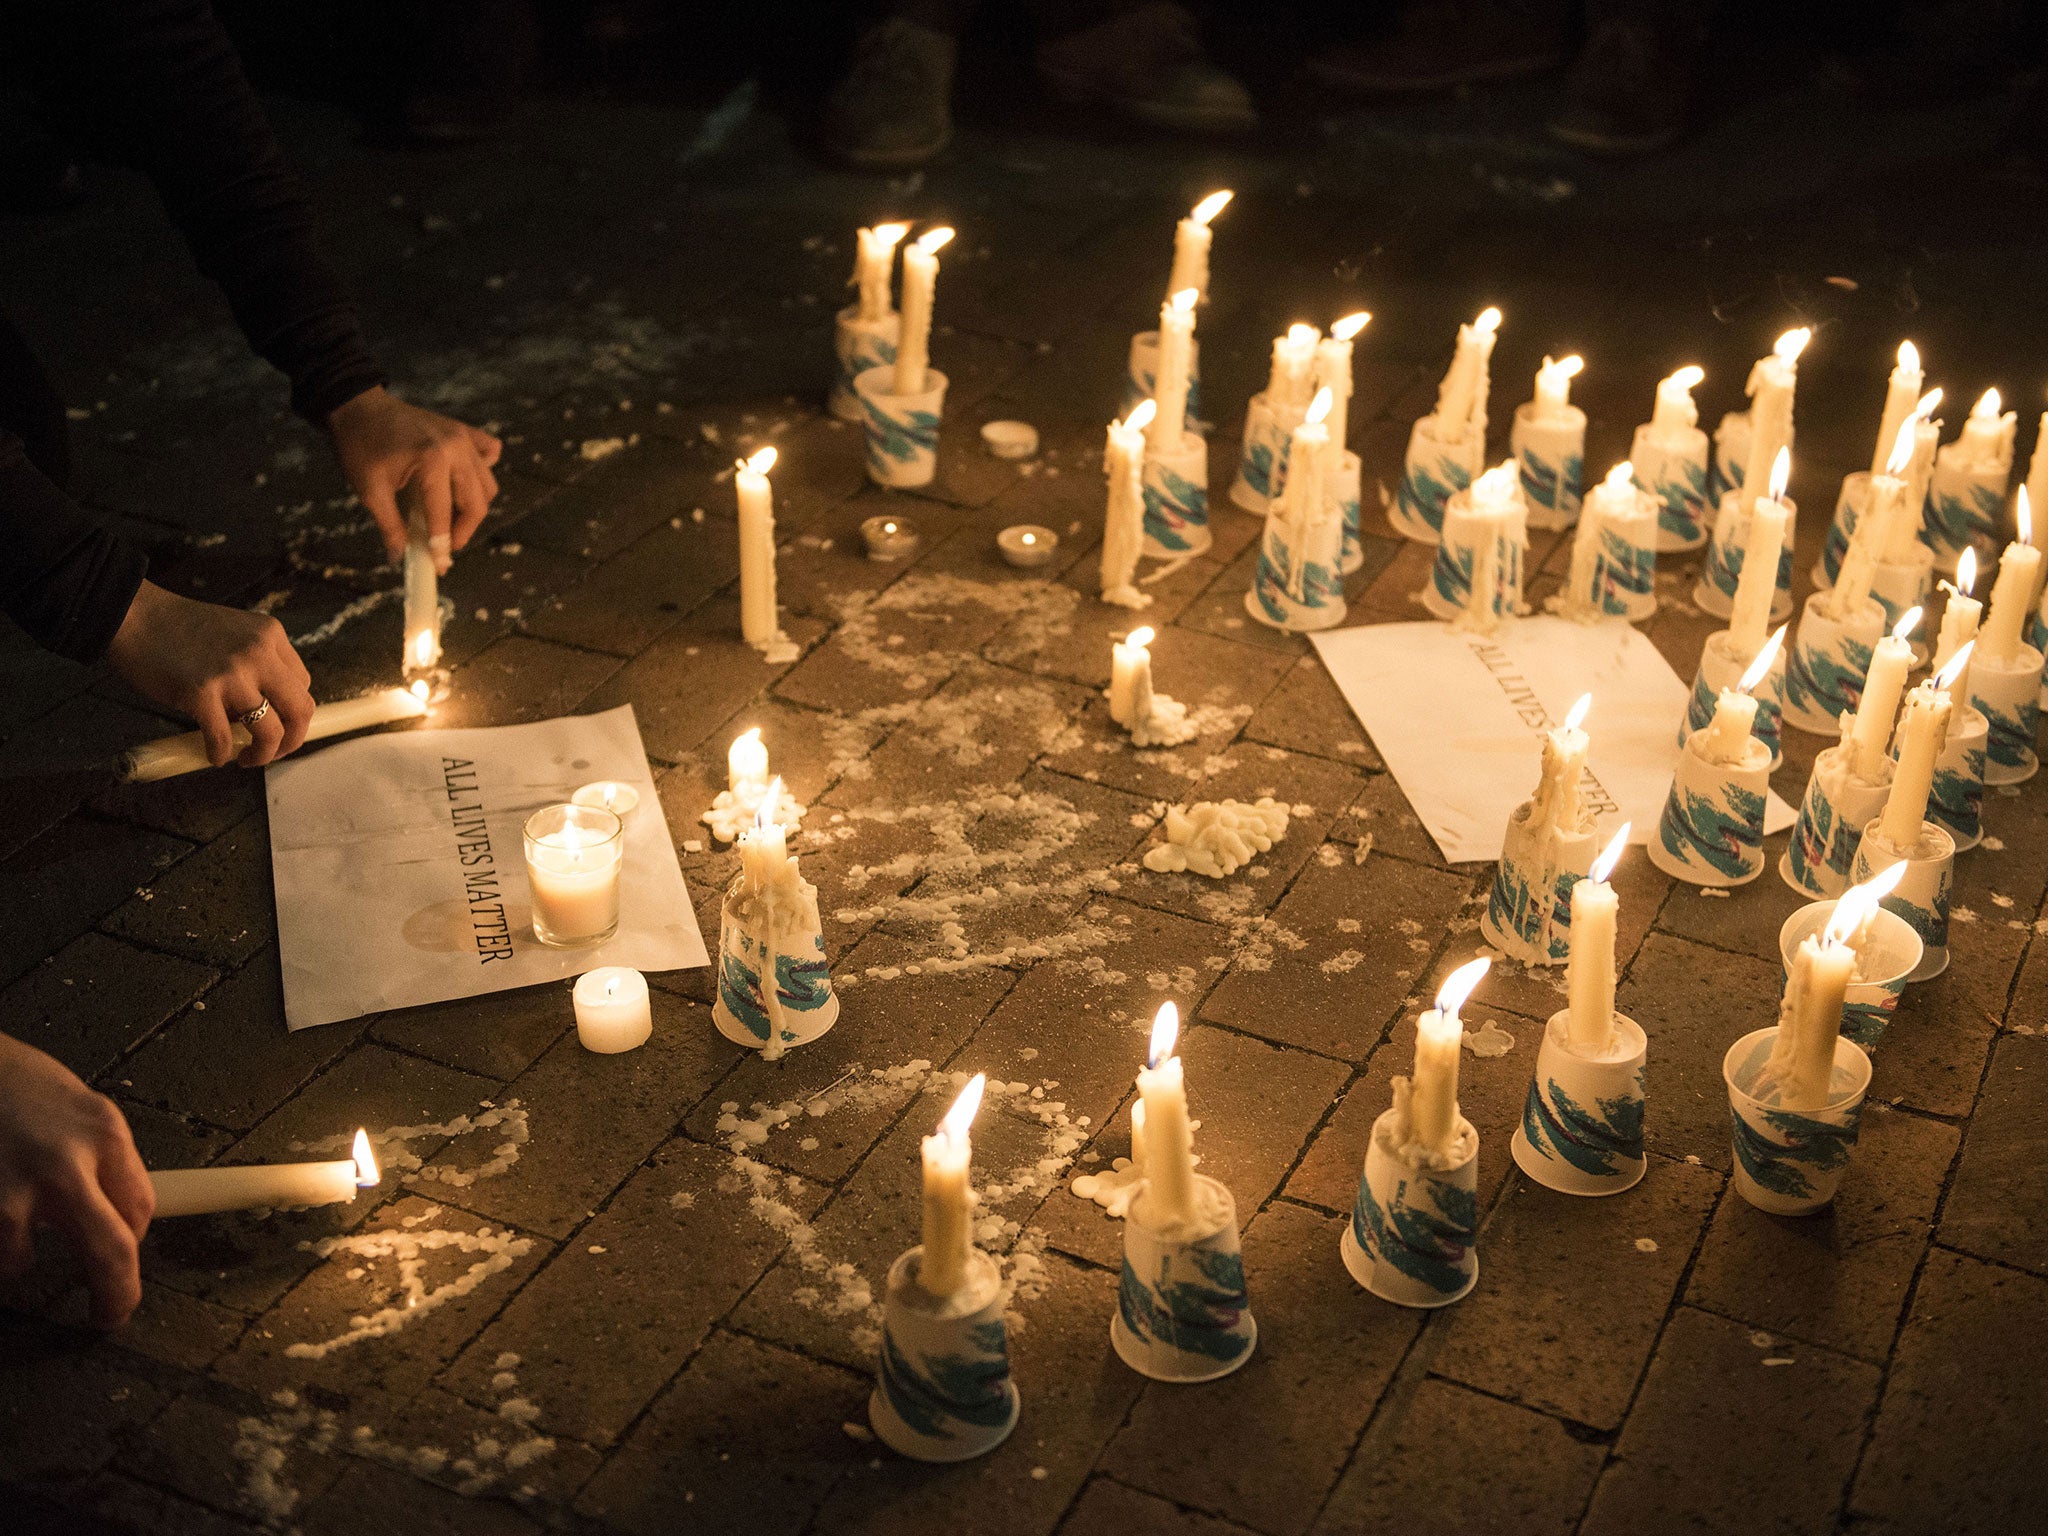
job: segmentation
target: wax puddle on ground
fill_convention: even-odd
[[[528,1114],[518,1099],[508,1099],[501,1105],[485,1099],[477,1115],[459,1115],[449,1121],[386,1128],[368,1133],[379,1165],[387,1178],[400,1173],[418,1182],[437,1183],[452,1188],[463,1188],[507,1172],[517,1161],[530,1134]],[[439,1164],[427,1164],[406,1145],[417,1140],[454,1142],[473,1135],[495,1131],[504,1138],[493,1150],[490,1159],[470,1170]],[[353,1143],[353,1132],[290,1145],[290,1151],[317,1154],[346,1153]]]

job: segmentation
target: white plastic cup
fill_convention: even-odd
[[[878,1439],[902,1456],[924,1462],[953,1463],[987,1454],[1007,1439],[1019,1417],[1019,1394],[1010,1373],[1000,1274],[994,1260],[978,1249],[970,1252],[966,1279],[959,1290],[945,1299],[931,1296],[917,1283],[922,1246],[906,1250],[892,1265],[888,1276],[876,1383],[869,1400],[867,1416]]]
[[[1984,779],[1988,785],[2016,784],[2031,779],[2040,767],[2036,749],[2044,655],[2032,646],[2023,644],[2013,660],[2003,663],[1973,652],[1969,675],[1969,706],[1983,714],[1988,722]]]
[[[1835,1197],[1857,1136],[1860,1113],[1871,1076],[1871,1059],[1852,1039],[1837,1038],[1828,1104],[1816,1111],[1794,1112],[1777,1107],[1775,1087],[1761,1082],[1778,1033],[1777,1025],[1742,1036],[1724,1055],[1723,1072],[1730,1101],[1736,1191],[1752,1206],[1775,1215],[1806,1215],[1824,1209]]]
[[[1340,1254],[1350,1275],[1367,1291],[1395,1304],[1427,1310],[1455,1303],[1471,1291],[1478,1277],[1477,1131],[1461,1118],[1454,1164],[1435,1170],[1405,1159],[1394,1142],[1395,1124],[1391,1108],[1374,1122],[1351,1218],[1340,1237]]]
[[[739,897],[743,878],[737,876],[722,901],[720,942],[713,1021],[720,1033],[737,1044],[773,1054],[817,1040],[835,1024],[840,1007],[831,979],[821,928],[815,928],[780,951],[749,917],[748,905]],[[773,1022],[766,989],[773,985],[780,1029]]]
[[[1488,942],[1525,965],[1543,966],[1563,964],[1569,957],[1571,888],[1588,873],[1599,850],[1593,830],[1571,832],[1534,824],[1534,801],[1524,801],[1510,816],[1480,929]]]
[[[1693,596],[1694,604],[1707,614],[1725,619],[1731,616],[1733,599],[1746,557],[1745,548],[1754,499],[1730,489],[1721,496]],[[1775,623],[1791,614],[1791,570],[1797,519],[1797,506],[1789,496],[1782,503],[1793,513],[1787,519],[1770,614]]]
[[[1779,862],[1780,877],[1795,891],[1816,900],[1838,897],[1848,888],[1848,873],[1864,828],[1883,811],[1891,789],[1889,769],[1877,782],[1860,778],[1851,771],[1849,748],[1838,744],[1817,755],[1787,847]]]
[[[1709,441],[1706,432],[1694,426],[1666,435],[1657,433],[1647,422],[1636,429],[1630,455],[1636,485],[1658,503],[1658,553],[1675,553],[1698,549],[1708,541],[1708,516],[1713,505],[1707,494],[1709,471]]]
[[[1909,869],[1896,888],[1880,900],[1881,909],[1895,914],[1910,925],[1923,944],[1922,960],[1906,978],[1910,984],[1942,974],[1949,962],[1948,936],[1955,848],[1951,837],[1932,821],[1923,821],[1917,842],[1911,850],[1901,850],[1884,836],[1880,820],[1867,825],[1851,867],[1850,884],[1861,884],[1898,863],[1906,862]]]
[[[1451,496],[1468,488],[1481,470],[1485,443],[1479,433],[1469,431],[1458,440],[1441,437],[1434,415],[1422,417],[1414,424],[1406,452],[1402,481],[1387,511],[1393,529],[1408,539],[1430,545],[1440,542],[1446,507]]]
[[[1769,753],[1752,736],[1744,762],[1735,766],[1710,763],[1697,750],[1705,735],[1697,732],[1680,751],[1672,785],[1657,828],[1646,848],[1652,864],[1675,878],[1704,887],[1732,887],[1753,881],[1764,867],[1762,840],[1769,774]]]
[[[1294,428],[1300,425],[1304,411],[1281,411],[1263,391],[1248,402],[1235,476],[1228,496],[1241,510],[1263,516],[1280,490]]]
[[[925,390],[904,396],[894,393],[895,369],[891,366],[871,368],[856,376],[854,386],[864,412],[867,470],[872,481],[887,488],[918,488],[930,484],[936,473],[936,452],[948,379],[940,370],[927,368]]]
[[[1924,947],[1910,925],[1893,913],[1880,909],[1873,919],[1870,934],[1859,954],[1857,969],[1846,992],[1840,1033],[1868,1051],[1873,1050],[1893,1017],[1907,980],[1923,959]],[[1820,932],[1835,913],[1836,900],[1813,902],[1796,910],[1780,928],[1781,972],[1788,979],[1799,945],[1806,937]]]
[[[893,312],[879,320],[862,321],[857,304],[840,311],[836,318],[834,340],[835,372],[827,400],[831,414],[840,420],[857,421],[864,419],[864,411],[855,389],[855,379],[869,369],[894,366],[901,327],[901,314]]]
[[[1680,745],[1711,722],[1721,691],[1735,687],[1752,662],[1735,652],[1730,631],[1717,631],[1705,642],[1688,707],[1677,737]],[[1781,645],[1766,675],[1751,692],[1758,705],[1752,726],[1752,737],[1765,743],[1771,754],[1771,766],[1774,770],[1783,763],[1782,740],[1786,648]]]
[[[1196,1174],[1197,1209],[1217,1214],[1217,1221],[1199,1235],[1165,1234],[1148,1220],[1148,1191],[1142,1188],[1127,1210],[1118,1309],[1111,1321],[1111,1344],[1128,1366],[1153,1380],[1187,1383],[1214,1380],[1235,1371],[1249,1359],[1257,1343],[1257,1325],[1248,1303],[1234,1201],[1228,1189],[1212,1178]]]
[[[1147,450],[1142,466],[1143,526],[1142,552],[1147,559],[1166,560],[1204,553],[1214,544],[1208,520],[1208,461],[1206,440],[1192,431],[1186,431],[1177,450],[1166,455]]]
[[[1587,418],[1581,408],[1566,404],[1556,420],[1537,420],[1533,402],[1523,402],[1514,412],[1510,433],[1510,451],[1516,459],[1530,526],[1547,530],[1567,529],[1576,523],[1581,508],[1584,444]]]
[[[1331,470],[1331,493],[1341,510],[1343,539],[1340,572],[1347,576],[1363,568],[1365,560],[1362,538],[1362,465],[1359,455],[1347,450],[1338,454]]]
[[[1119,417],[1125,417],[1142,401],[1156,396],[1159,348],[1159,332],[1155,329],[1134,334],[1128,352],[1126,377],[1119,412]],[[1190,337],[1189,380],[1185,403],[1185,419],[1189,429],[1205,433],[1207,425],[1199,420],[1200,388],[1199,337]]]
[[[1824,610],[1830,594],[1815,592],[1808,597],[1789,649],[1784,690],[1784,718],[1788,725],[1814,735],[1833,738],[1841,736],[1840,715],[1857,707],[1877,644],[1887,631],[1883,607],[1871,597],[1846,621],[1837,620]]]
[[[1516,1166],[1536,1182],[1563,1193],[1582,1196],[1612,1195],[1633,1187],[1646,1172],[1643,1129],[1647,1036],[1640,1026],[1624,1015],[1614,1016],[1614,1049],[1599,1060],[1580,1055],[1569,1044],[1566,1009],[1558,1011],[1546,1024],[1521,1121],[1510,1142]]]

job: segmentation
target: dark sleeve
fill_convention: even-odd
[[[0,427],[0,540],[8,554],[0,563],[0,607],[44,648],[83,663],[100,659],[118,630],[147,571],[144,553],[114,535],[49,481],[29,460],[19,439]]]
[[[291,379],[293,409],[318,425],[343,402],[384,381],[339,278],[316,250],[308,201],[241,67],[238,56],[207,0],[70,0],[40,7],[40,52],[49,65],[44,98],[96,151],[139,168],[151,179],[204,274],[220,285],[252,347]]]

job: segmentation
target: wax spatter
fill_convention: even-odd
[[[1647,1237],[1640,1237],[1634,1240],[1634,1245],[1637,1251],[1647,1254],[1658,1252],[1659,1246],[1654,1239]]]
[[[1500,1028],[1496,1021],[1490,1019],[1481,1022],[1476,1029],[1468,1027],[1464,1032],[1461,1043],[1464,1049],[1476,1057],[1484,1059],[1502,1056],[1513,1050],[1516,1042],[1513,1034]]]
[[[442,1229],[419,1232],[394,1229],[330,1238],[298,1245],[324,1260],[338,1251],[370,1260],[396,1260],[401,1302],[355,1318],[345,1332],[319,1343],[293,1343],[284,1350],[286,1357],[317,1360],[363,1341],[392,1335],[451,1302],[469,1294],[531,1250],[533,1240],[483,1226],[472,1232]],[[447,1249],[481,1256],[453,1280],[429,1289],[420,1276],[426,1256]]]
[[[387,1175],[405,1174],[416,1180],[460,1188],[503,1174],[516,1162],[530,1134],[528,1114],[518,1099],[508,1099],[501,1105],[481,1100],[481,1114],[460,1115],[449,1121],[386,1128],[368,1133],[378,1162]],[[472,1169],[458,1169],[439,1164],[427,1166],[406,1144],[417,1141],[451,1141],[483,1132],[500,1132],[504,1138],[487,1161]],[[306,1142],[291,1142],[291,1150],[315,1154],[348,1152],[353,1142],[353,1132]]]
[[[1321,962],[1319,968],[1324,975],[1337,975],[1349,973],[1366,959],[1364,952],[1354,949],[1346,949]]]
[[[728,1101],[714,1125],[714,1132],[725,1138],[728,1149],[738,1155],[765,1144],[772,1131],[801,1120],[819,1118],[841,1107],[863,1112],[886,1104],[900,1103],[922,1089],[933,1065],[929,1060],[919,1059],[897,1067],[866,1069],[857,1064],[834,1085],[806,1099],[791,1099],[772,1105],[757,1100],[742,1118],[737,1101]]]
[[[1951,923],[1962,924],[1975,923],[1978,919],[1978,914],[1971,908],[1964,905],[1957,904],[1952,906],[1949,914]]]
[[[299,1491],[284,1478],[286,1459],[293,1448],[302,1442],[307,1450],[324,1455],[333,1446],[340,1429],[335,1411],[302,1406],[297,1394],[287,1388],[271,1394],[272,1412],[266,1417],[245,1416],[237,1420],[237,1438],[230,1454],[243,1466],[241,1500],[270,1527],[282,1527],[298,1504]]]
[[[1233,965],[1245,971],[1267,971],[1280,948],[1297,951],[1307,948],[1308,940],[1270,916],[1256,904],[1261,900],[1246,887],[1230,887],[1198,893],[1196,905],[1205,919],[1226,929],[1229,949],[1224,956],[1209,958],[1209,968],[1220,971]]]
[[[867,1348],[878,1342],[881,1313],[870,1282],[849,1262],[832,1260],[820,1249],[816,1230],[783,1196],[802,1198],[807,1186],[799,1176],[783,1173],[743,1154],[733,1155],[730,1193],[747,1192],[749,1211],[783,1238],[807,1280],[792,1292],[793,1301],[832,1318],[855,1318],[853,1331],[856,1347]]]
[[[1254,853],[1266,852],[1286,836],[1290,809],[1268,796],[1251,803],[1230,800],[1169,807],[1165,817],[1165,841],[1147,849],[1142,859],[1146,868],[1157,872],[1189,871],[1212,878],[1226,878],[1250,861]]]

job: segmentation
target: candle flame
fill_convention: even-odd
[[[1515,461],[1509,460],[1485,471],[1472,485],[1471,494],[1474,502],[1487,502],[1505,500],[1512,496],[1518,483],[1518,473]]]
[[[1891,637],[1902,641],[1907,640],[1920,623],[1923,616],[1923,608],[1917,605],[1904,612],[1892,628]]]
[[[1930,418],[1934,410],[1938,408],[1945,394],[1939,386],[1923,395],[1915,408],[1914,415],[1923,421]]]
[[[1149,1068],[1155,1069],[1173,1055],[1179,1031],[1179,1015],[1177,1006],[1172,1000],[1162,1003],[1155,1016],[1150,1037],[1147,1063]]]
[[[1334,402],[1333,393],[1330,387],[1326,385],[1318,389],[1304,418],[1305,423],[1321,423],[1327,418]]]
[[[754,830],[758,834],[775,824],[773,814],[783,795],[783,780],[779,775],[771,780],[755,813]]]
[[[418,679],[411,684],[408,690],[413,698],[420,703],[423,708],[428,703],[431,693],[431,687],[425,679]]]
[[[1613,491],[1633,490],[1634,469],[1631,461],[1625,460],[1612,467],[1608,472],[1603,482],[1603,488]]]
[[[1937,690],[1945,690],[1952,686],[1968,665],[1976,642],[1974,638],[1959,649],[1935,676],[1925,685]]]
[[[1501,310],[1496,307],[1488,307],[1477,316],[1471,329],[1477,333],[1489,335],[1497,331],[1503,319]]]
[[[963,1088],[941,1121],[938,1133],[956,1148],[966,1143],[969,1131],[976,1117],[984,1095],[986,1079],[986,1073],[977,1073]]]
[[[1973,407],[1970,415],[1974,420],[1995,422],[1999,417],[2002,407],[2002,396],[1995,386],[1987,389]]]
[[[1460,1010],[1490,968],[1491,958],[1482,956],[1456,969],[1445,979],[1436,996],[1435,1005],[1438,1012],[1453,1020],[1457,1019]]]
[[[739,461],[739,469],[758,475],[766,475],[777,461],[778,451],[772,444],[761,449],[746,459]]]
[[[1020,542],[1027,546],[1036,544],[1036,534],[1027,532],[1021,535]]]
[[[1954,589],[1959,595],[1968,596],[1972,594],[1977,574],[1977,562],[1974,548],[1966,547],[1959,558]],[[2024,495],[2024,485],[2020,491]]]
[[[352,1156],[356,1166],[355,1182],[359,1188],[373,1187],[381,1183],[381,1173],[365,1129],[359,1128],[355,1135],[352,1150]]]
[[[1921,366],[1920,356],[1916,347],[1910,340],[1903,340],[1896,353],[1898,367],[1910,373],[1919,373]]]
[[[1589,712],[1592,701],[1592,696],[1589,691],[1578,698],[1565,717],[1565,730],[1576,730],[1580,728]]]
[[[761,727],[757,726],[748,729],[735,739],[735,745],[742,741],[752,741],[757,743],[761,740],[762,732]]]
[[[882,529],[884,533],[894,535],[897,531],[897,525],[893,522],[884,522]]]
[[[1921,419],[1917,411],[1901,423],[1886,465],[1885,473],[1892,477],[1901,477],[1907,472],[1916,450],[1918,425]]]
[[[1155,637],[1155,630],[1148,626],[1142,626],[1126,634],[1124,645],[1142,649],[1148,646]]]
[[[1632,825],[1625,821],[1620,828],[1591,866],[1589,878],[1597,883],[1606,883],[1625,851]]]
[[[1795,363],[1810,340],[1812,333],[1810,328],[1801,327],[1785,333],[1778,338],[1773,349],[1775,356],[1788,364]]]
[[[1554,360],[1547,356],[1543,360],[1541,371],[1548,375],[1567,381],[1575,377],[1582,372],[1585,365],[1583,357],[1573,353],[1561,360]]]
[[[1349,341],[1355,338],[1372,319],[1371,313],[1362,311],[1345,317],[1333,323],[1330,328],[1330,335],[1338,341]]]
[[[902,222],[889,222],[874,226],[867,232],[870,236],[871,240],[879,244],[886,250],[890,250],[908,234],[910,224]]]
[[[929,231],[918,239],[914,244],[914,248],[926,254],[934,254],[955,238],[954,228],[942,226]]]
[[[429,667],[433,663],[434,638],[431,631],[423,629],[414,636],[413,643],[414,661],[416,666],[422,668]]]
[[[1171,306],[1176,312],[1184,314],[1193,312],[1199,298],[1199,290],[1191,287],[1176,291],[1171,297]]]
[[[1235,193],[1227,188],[1210,194],[1195,205],[1190,215],[1191,222],[1206,227],[1232,200]]]
[[[1862,884],[1850,888],[1839,900],[1823,932],[1823,943],[1830,945],[1843,943],[1879,908],[1881,901],[1899,885],[1908,867],[1903,859]]]
[[[1769,499],[1775,502],[1782,502],[1789,482],[1790,466],[1789,447],[1780,447],[1773,461],[1769,484]]]
[[[1781,648],[1790,624],[1780,627],[1768,640],[1739,681],[1737,691],[1746,694],[1750,693],[1769,672]]]
[[[2022,484],[2018,489],[2016,507],[2018,542],[2031,546],[2032,536],[2030,496],[2026,486]]]
[[[1137,404],[1121,424],[1126,431],[1140,431],[1148,427],[1156,415],[1157,403],[1154,398],[1148,398]]]
[[[1705,370],[1697,365],[1685,365],[1664,381],[1665,385],[1688,393],[1705,379]]]
[[[1291,324],[1286,334],[1286,339],[1289,344],[1298,348],[1309,346],[1316,340],[1319,333],[1315,327],[1305,323],[1298,322]]]

